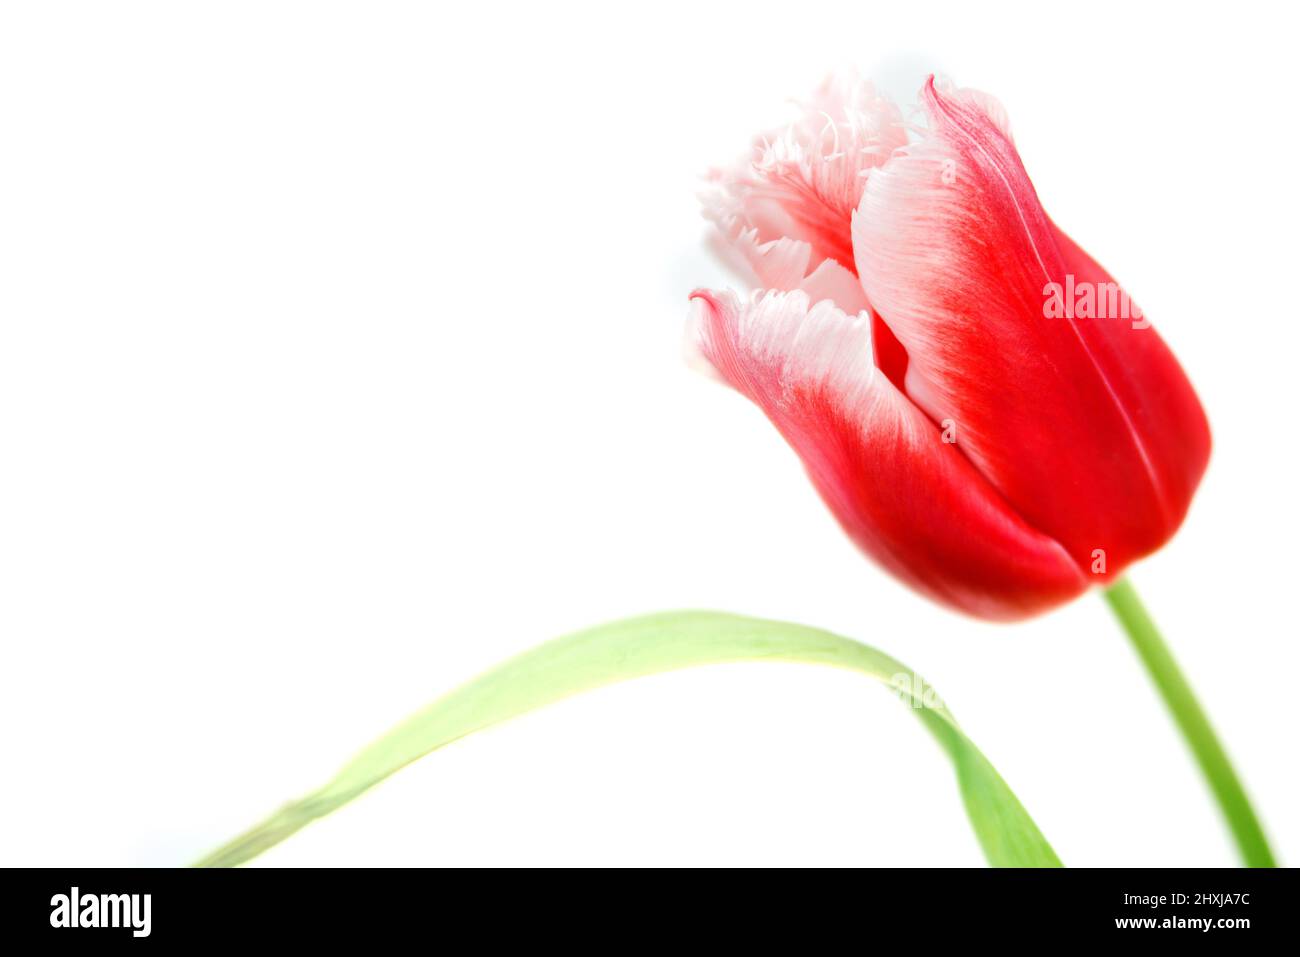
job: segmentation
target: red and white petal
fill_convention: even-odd
[[[948,98],[983,114],[1009,142],[1014,143],[1009,116],[1003,105],[996,97],[979,90],[957,87],[948,80],[935,77],[932,82],[940,94]]]
[[[813,306],[805,292],[766,292],[744,302],[733,294],[701,291],[693,296],[692,321],[698,348],[723,379],[762,408],[803,461],[814,484],[842,526],[859,547],[912,587],[957,609],[991,619],[1015,619],[1039,612],[1078,595],[1089,583],[1059,544],[1023,521],[923,413],[872,364],[869,315],[850,317],[826,300]]]
[[[935,421],[953,420],[959,447],[1021,517],[1065,546],[1080,568],[1092,570],[1098,549],[1105,553],[1105,579],[1165,542],[1185,511],[1191,488],[1165,481],[1165,474],[1197,472],[1169,442],[1153,442],[1151,430],[1192,428],[1184,400],[1148,406],[1150,423],[1132,407],[1131,390],[1118,381],[1129,351],[1122,340],[1081,328],[1081,323],[1115,321],[1045,318],[1047,284],[1064,283],[1070,266],[999,117],[991,117],[985,100],[940,92],[930,82],[922,93],[931,126],[920,138],[870,175],[853,226],[857,268],[869,301],[908,353],[906,390]],[[1176,365],[1153,360],[1142,387],[1189,396],[1190,388]]]
[[[719,250],[741,276],[756,283],[759,288],[785,291],[804,290],[814,303],[828,299],[847,313],[854,314],[869,308],[864,292],[855,274],[832,260],[824,260],[810,273],[811,247],[805,242],[783,238],[764,243],[758,242],[756,230],[749,229]]]
[[[786,290],[796,289],[808,274],[812,248],[807,243],[784,238],[763,242],[759,240],[757,230],[750,227],[732,239],[721,244],[723,250],[729,250],[739,257],[741,267],[736,271],[756,282],[759,287]]]
[[[868,84],[849,76],[831,77],[801,108],[799,117],[788,126],[757,138],[751,155],[736,168],[712,173],[714,188],[704,196],[705,215],[716,223],[728,241],[743,241],[750,233],[757,246],[784,238],[809,244],[811,270],[829,259],[852,271],[851,219],[862,193],[864,172],[883,163],[894,150],[907,142],[899,107]]]

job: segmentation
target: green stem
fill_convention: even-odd
[[[1258,819],[1227,755],[1186,679],[1128,579],[1122,579],[1104,591],[1105,598],[1122,625],[1198,762],[1226,818],[1246,865],[1252,867],[1275,867],[1275,862]]]

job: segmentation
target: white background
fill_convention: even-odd
[[[1263,5],[1060,8],[852,2],[838,5],[52,4],[6,6],[0,35],[0,863],[180,865],[312,786],[392,722],[500,659],[571,629],[645,610],[708,606],[817,624],[880,646],[928,676],[1071,865],[1233,864],[1234,854],[1205,788],[1124,640],[1095,594],[1021,627],[980,625],[927,604],[854,553],[761,413],[683,366],[678,352],[688,290],[730,280],[704,252],[695,189],[705,167],[730,160],[834,66],[857,65],[909,100],[932,68],[1004,100],[1026,164],[1050,213],[1124,282],[1190,370],[1215,428],[1216,454],[1184,530],[1133,573],[1228,743],[1284,860],[1300,858],[1300,779],[1295,760],[1296,591],[1297,175],[1293,32]],[[947,761],[905,707],[858,675],[795,666],[716,667],[609,688],[448,747],[264,856],[265,864],[982,864]]]

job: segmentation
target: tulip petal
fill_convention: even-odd
[[[757,280],[758,287],[786,291],[801,289],[808,293],[813,303],[829,298],[844,312],[854,314],[869,308],[865,295],[855,274],[833,260],[825,259],[809,274],[812,251],[809,243],[783,238],[760,244],[757,231],[749,228],[719,250],[737,272],[746,278]]]
[[[734,169],[713,172],[714,189],[704,196],[705,215],[717,224],[727,242],[763,244],[786,238],[809,244],[811,269],[830,259],[851,271],[854,261],[849,224],[862,192],[865,171],[883,163],[894,149],[907,143],[900,110],[892,101],[876,94],[872,86],[849,76],[831,77],[802,108],[799,118],[787,127],[758,137],[751,156]],[[765,283],[778,289],[794,287]]]
[[[1203,407],[1177,359],[1141,312],[1129,320],[1080,322],[1079,329],[1091,353],[1141,439],[1174,522],[1180,522],[1206,468],[1211,450],[1211,434]],[[1086,283],[1094,289],[1120,289],[1112,276],[1053,223],[1052,232],[1069,274],[1075,277],[1076,284]]]
[[[908,352],[906,391],[935,421],[953,420],[958,446],[1020,516],[1063,545],[1079,567],[1107,581],[1134,559],[1159,547],[1180,523],[1204,459],[1200,450],[1180,451],[1166,433],[1200,432],[1204,421],[1186,379],[1149,329],[1121,329],[1119,319],[1046,318],[1049,283],[1064,284],[1078,257],[1066,258],[1006,131],[1005,116],[979,96],[938,90],[931,81],[922,93],[930,124],[921,137],[870,174],[853,226],[857,268],[870,303]],[[1169,394],[1170,400],[1140,400],[1139,391]]]
[[[1018,517],[941,431],[872,364],[869,314],[850,317],[827,301],[812,305],[806,292],[766,292],[743,303],[735,294],[700,291],[693,296],[692,323],[699,350],[724,380],[761,407],[802,459],[817,489],[853,541],[904,582],[945,604],[982,617],[1005,620],[1031,615],[1079,594],[1089,583],[1060,545]]]

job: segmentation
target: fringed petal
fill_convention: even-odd
[[[1021,517],[1065,546],[1078,566],[1105,582],[1134,559],[1160,546],[1178,526],[1205,459],[1204,418],[1184,376],[1155,340],[1138,343],[1150,329],[1121,329],[1119,318],[1056,317],[1051,285],[1064,285],[1079,257],[1064,254],[1007,134],[1005,120],[987,98],[938,90],[931,81],[922,92],[930,126],[918,139],[870,175],[853,226],[857,269],[871,305],[908,353],[905,390],[936,422],[951,422],[960,449]],[[1167,435],[1191,432],[1197,439],[1183,451]],[[1173,396],[1167,401],[1135,398],[1142,390]],[[1135,355],[1145,355],[1141,371],[1126,364]]]
[[[865,313],[852,318],[826,300],[814,305],[804,291],[760,293],[746,303],[734,294],[699,291],[693,297],[692,330],[698,349],[725,381],[760,406],[800,456],[823,499],[857,545],[910,586],[959,610],[991,619],[1014,619],[1032,614],[1074,597],[1088,582],[1058,543],[1023,522],[933,423],[871,363],[871,318]]]
[[[717,224],[725,242],[738,245],[746,259],[773,241],[790,240],[806,244],[809,256],[805,276],[830,259],[851,273],[854,267],[850,228],[852,216],[861,196],[866,172],[882,164],[894,150],[907,142],[900,111],[892,101],[876,94],[872,86],[850,76],[831,77],[800,109],[800,116],[788,126],[757,137],[751,154],[738,167],[711,173],[711,187],[703,197],[705,215]],[[774,282],[760,272],[760,284],[767,288],[796,289],[798,283]],[[843,308],[854,309],[855,305],[840,303]]]

